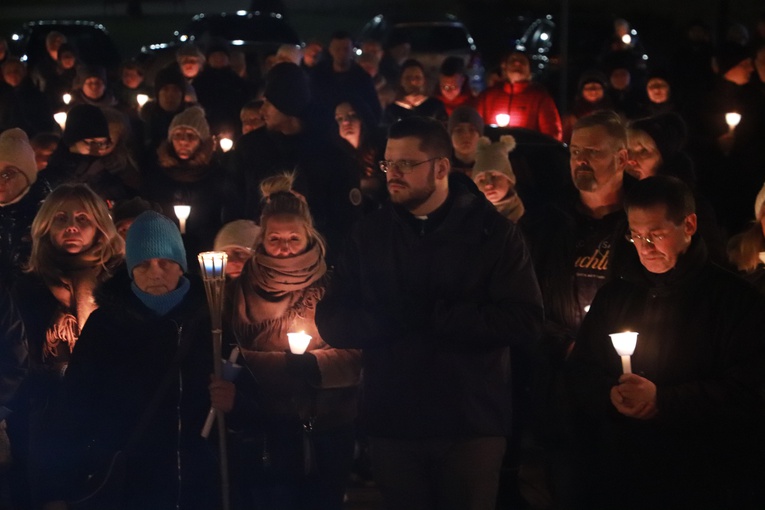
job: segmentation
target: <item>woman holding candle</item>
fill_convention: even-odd
[[[315,229],[305,200],[288,191],[270,190],[261,218],[261,229],[253,257],[247,262],[233,290],[232,323],[236,341],[241,348],[247,370],[239,379],[239,384],[257,384],[256,399],[266,416],[262,422],[243,423],[239,447],[232,447],[232,455],[236,455],[238,495],[244,508],[275,509],[341,509],[352,460],[354,440],[353,421],[356,411],[356,390],[360,374],[360,355],[358,351],[330,348],[318,333],[314,320],[316,304],[324,294],[327,276],[324,241]],[[301,332],[312,337],[305,354],[292,354],[287,334]]]
[[[210,406],[225,412],[233,410],[235,390],[232,383],[212,378],[213,368],[209,314],[202,281],[188,274],[186,254],[179,231],[170,219],[154,211],[146,211],[139,215],[128,230],[126,242],[126,270],[122,270],[100,290],[97,296],[99,308],[91,317],[74,352],[65,378],[60,425],[63,443],[54,448],[49,463],[47,495],[50,499],[75,501],[84,495],[77,483],[117,451],[123,451],[126,471],[123,490],[115,496],[121,508],[127,510],[172,508],[208,510],[219,505],[219,480],[212,446],[217,442],[202,438],[200,433]]]

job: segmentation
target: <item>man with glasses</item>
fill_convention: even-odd
[[[381,169],[386,173],[391,203],[361,220],[355,227],[328,294],[318,304],[316,321],[323,339],[335,347],[364,349],[364,369],[361,420],[370,441],[373,471],[387,509],[495,508],[500,468],[509,431],[510,388],[508,381],[510,353],[533,342],[542,316],[541,298],[529,255],[519,230],[497,212],[462,175],[450,175],[451,140],[439,121],[413,116],[392,125]]]
[[[702,239],[696,233],[697,221],[693,196],[687,185],[672,177],[654,176],[635,183],[626,194],[625,207],[629,224],[628,237],[634,246],[614,269],[618,277],[608,281],[599,291],[583,323],[569,361],[568,386],[574,398],[573,415],[577,418],[575,455],[582,494],[575,508],[609,508],[618,500],[620,508],[764,508],[765,494],[761,481],[765,475],[765,404],[762,391],[765,380],[765,302],[753,287],[710,261]],[[631,373],[623,373],[623,367],[608,335],[626,331],[638,332],[637,343],[631,358]]]

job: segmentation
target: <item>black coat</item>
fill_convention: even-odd
[[[652,275],[643,269],[633,249],[620,268],[620,278],[603,285],[582,325],[569,361],[568,382],[573,398],[579,473],[588,473],[593,477],[578,484],[584,488],[584,508],[607,508],[621,494],[621,508],[763,508],[762,480],[765,475],[765,403],[762,390],[765,379],[765,302],[756,290],[738,277],[709,262],[703,242],[696,238],[673,270],[663,275]],[[632,419],[618,413],[611,403],[609,393],[623,371],[608,334],[627,330],[639,332],[631,370],[656,384],[658,416],[649,420]]]
[[[0,287],[0,405],[8,404],[27,372],[28,360],[28,347],[25,329],[19,311],[6,288]]]
[[[541,297],[528,253],[518,228],[501,216],[476,188],[457,183],[459,176],[450,179],[450,199],[424,223],[402,209],[388,205],[357,223],[330,290],[318,306],[316,321],[323,339],[335,347],[363,349],[363,380],[362,419],[369,435],[413,439],[444,437],[502,436],[509,432],[508,356],[512,348],[524,348],[535,339],[542,314]]]
[[[189,348],[166,394],[138,445],[129,456],[125,502],[128,509],[175,509],[205,509],[214,508],[219,500],[215,464],[211,443],[199,436],[210,405],[208,387],[213,367],[209,314],[201,281],[193,278],[190,290],[181,303],[161,318],[145,306],[131,291],[127,273],[123,270],[101,288],[97,297],[100,308],[91,315],[73,352],[65,377],[59,426],[67,438],[51,448],[49,485],[65,496],[72,487],[61,487],[61,482],[70,479],[66,474],[80,472],[94,456],[111,454],[124,446],[153,397],[181,342],[189,342]]]

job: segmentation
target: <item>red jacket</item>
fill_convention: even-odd
[[[509,126],[526,128],[546,134],[558,140],[562,140],[562,124],[557,108],[552,97],[542,86],[530,81],[524,81],[515,83],[504,82],[484,91],[477,100],[476,108],[479,114],[483,117],[485,124],[496,124],[495,118],[497,114],[510,114]]]

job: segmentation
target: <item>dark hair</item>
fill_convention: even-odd
[[[132,70],[137,71],[140,76],[144,76],[145,71],[144,67],[141,63],[134,59],[129,60],[124,62],[121,66],[121,71],[128,70]]]
[[[333,32],[331,35],[330,40],[340,40],[349,39],[353,42],[353,38],[349,32],[344,30],[340,30]]]
[[[416,59],[411,58],[406,60],[401,64],[400,68],[402,74],[405,69],[413,67],[417,67],[423,71],[424,74],[425,70],[425,69],[422,63]]]
[[[242,106],[241,110],[258,110],[263,106],[264,102],[265,101],[261,98],[262,99],[252,99],[247,102]]]
[[[627,142],[627,134],[626,127],[617,113],[611,110],[598,110],[588,115],[578,118],[573,127],[572,132],[579,129],[588,128],[599,126],[604,128],[609,136],[615,140],[618,148],[626,148]]]
[[[389,128],[388,139],[400,139],[410,137],[416,138],[420,141],[419,150],[432,154],[435,157],[450,157],[452,148],[451,138],[441,122],[430,118],[415,116],[411,116],[403,119],[395,123]]]
[[[628,212],[630,208],[639,208],[644,209],[662,205],[666,206],[666,218],[676,225],[680,225],[688,215],[695,213],[695,201],[690,188],[681,180],[672,176],[657,175],[640,180],[636,182],[626,190],[624,200],[624,209]]]
[[[463,59],[459,57],[455,56],[450,56],[445,59],[442,63],[440,67],[440,74],[449,77],[464,73],[465,65]]]

